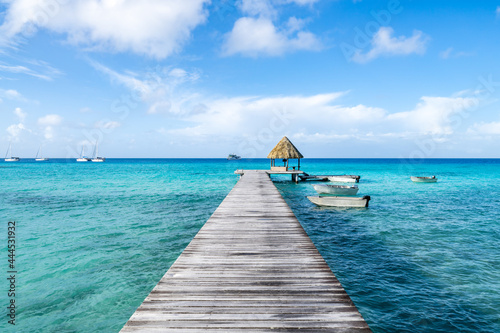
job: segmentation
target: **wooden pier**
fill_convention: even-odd
[[[124,326],[121,332],[341,332],[372,332],[274,185],[265,171],[246,170],[236,185],[180,256]]]

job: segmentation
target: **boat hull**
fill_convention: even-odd
[[[433,183],[437,182],[437,178],[435,177],[420,177],[410,176],[411,180],[416,183]]]
[[[313,203],[319,206],[330,207],[346,207],[363,208],[367,207],[370,200],[370,196],[358,197],[350,197],[328,196],[317,196],[319,197],[308,196],[307,198]]]
[[[20,158],[16,157],[12,157],[10,158],[5,158],[5,162],[16,162],[20,161]]]
[[[47,161],[50,159],[46,158],[36,158],[35,161]]]
[[[326,176],[317,176],[303,175],[299,175],[299,178],[303,181],[328,181],[328,177]]]
[[[357,186],[348,186],[328,185],[313,185],[313,186],[317,193],[321,195],[322,194],[336,195],[343,196],[352,196],[356,195],[359,189]]]
[[[354,175],[341,175],[337,176],[329,176],[328,179],[329,181],[334,182],[354,183],[358,183],[360,178],[360,176]]]

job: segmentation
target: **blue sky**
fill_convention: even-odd
[[[231,1],[177,0],[1,0],[0,8],[0,149],[6,149],[11,141],[15,156],[33,157],[41,144],[48,157],[75,157],[83,145],[89,150],[98,139],[101,155],[108,157],[224,157],[233,152],[246,157],[265,157],[282,136],[287,135],[306,157],[500,157],[497,141],[500,137],[500,1],[482,1],[252,0]]]

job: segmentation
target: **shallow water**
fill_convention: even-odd
[[[5,257],[1,266],[5,275],[7,270],[7,220],[17,221],[16,294],[17,313],[15,330],[2,319],[0,329],[20,332],[116,332],[120,329],[224,198],[239,178],[232,173],[238,168],[268,168],[268,160],[174,159],[151,160],[117,159],[98,164],[58,160],[42,163],[23,161],[16,163],[0,162],[0,211],[4,219],[0,239]],[[273,177],[278,188],[374,332],[500,332],[500,251],[497,246],[500,238],[500,160],[431,160],[410,164],[400,160],[342,159],[304,159],[301,166],[309,173],[360,174],[359,195],[370,195],[372,199],[368,209],[315,208],[305,197],[315,193],[310,183],[295,184],[282,177]],[[409,179],[409,175],[435,175],[440,179],[436,184],[414,184]],[[7,281],[2,278],[0,297],[2,304],[8,304]]]

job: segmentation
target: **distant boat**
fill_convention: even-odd
[[[313,187],[319,195],[320,194],[338,195],[341,196],[352,196],[356,195],[359,189],[357,186],[334,185],[326,185],[320,184],[322,185],[313,185]]]
[[[332,182],[336,182],[353,183],[358,183],[360,179],[360,176],[356,175],[334,175],[328,177],[328,180]]]
[[[413,182],[422,183],[433,183],[437,182],[438,179],[434,176],[428,177],[420,177],[412,176],[410,177]]]
[[[42,147],[41,144],[35,158],[35,161],[47,161],[50,159],[42,157]]]
[[[93,162],[104,162],[105,160],[105,158],[103,157],[99,157],[98,154],[98,143],[96,140],[96,142],[92,159],[90,160]]]
[[[82,146],[82,150],[79,158],[76,159],[77,162],[87,162],[91,160],[91,158],[86,157],[85,154],[85,148],[86,147]]]
[[[237,160],[241,159],[241,157],[235,154],[229,154],[227,158],[227,160]]]
[[[355,207],[360,208],[367,207],[370,200],[370,196],[356,197],[351,197],[329,196],[319,196],[315,197],[311,196],[306,197],[313,203],[319,206],[334,207]]]
[[[8,162],[15,162],[20,161],[20,158],[18,157],[13,157],[12,155],[11,146],[11,142],[5,156],[5,161]]]

